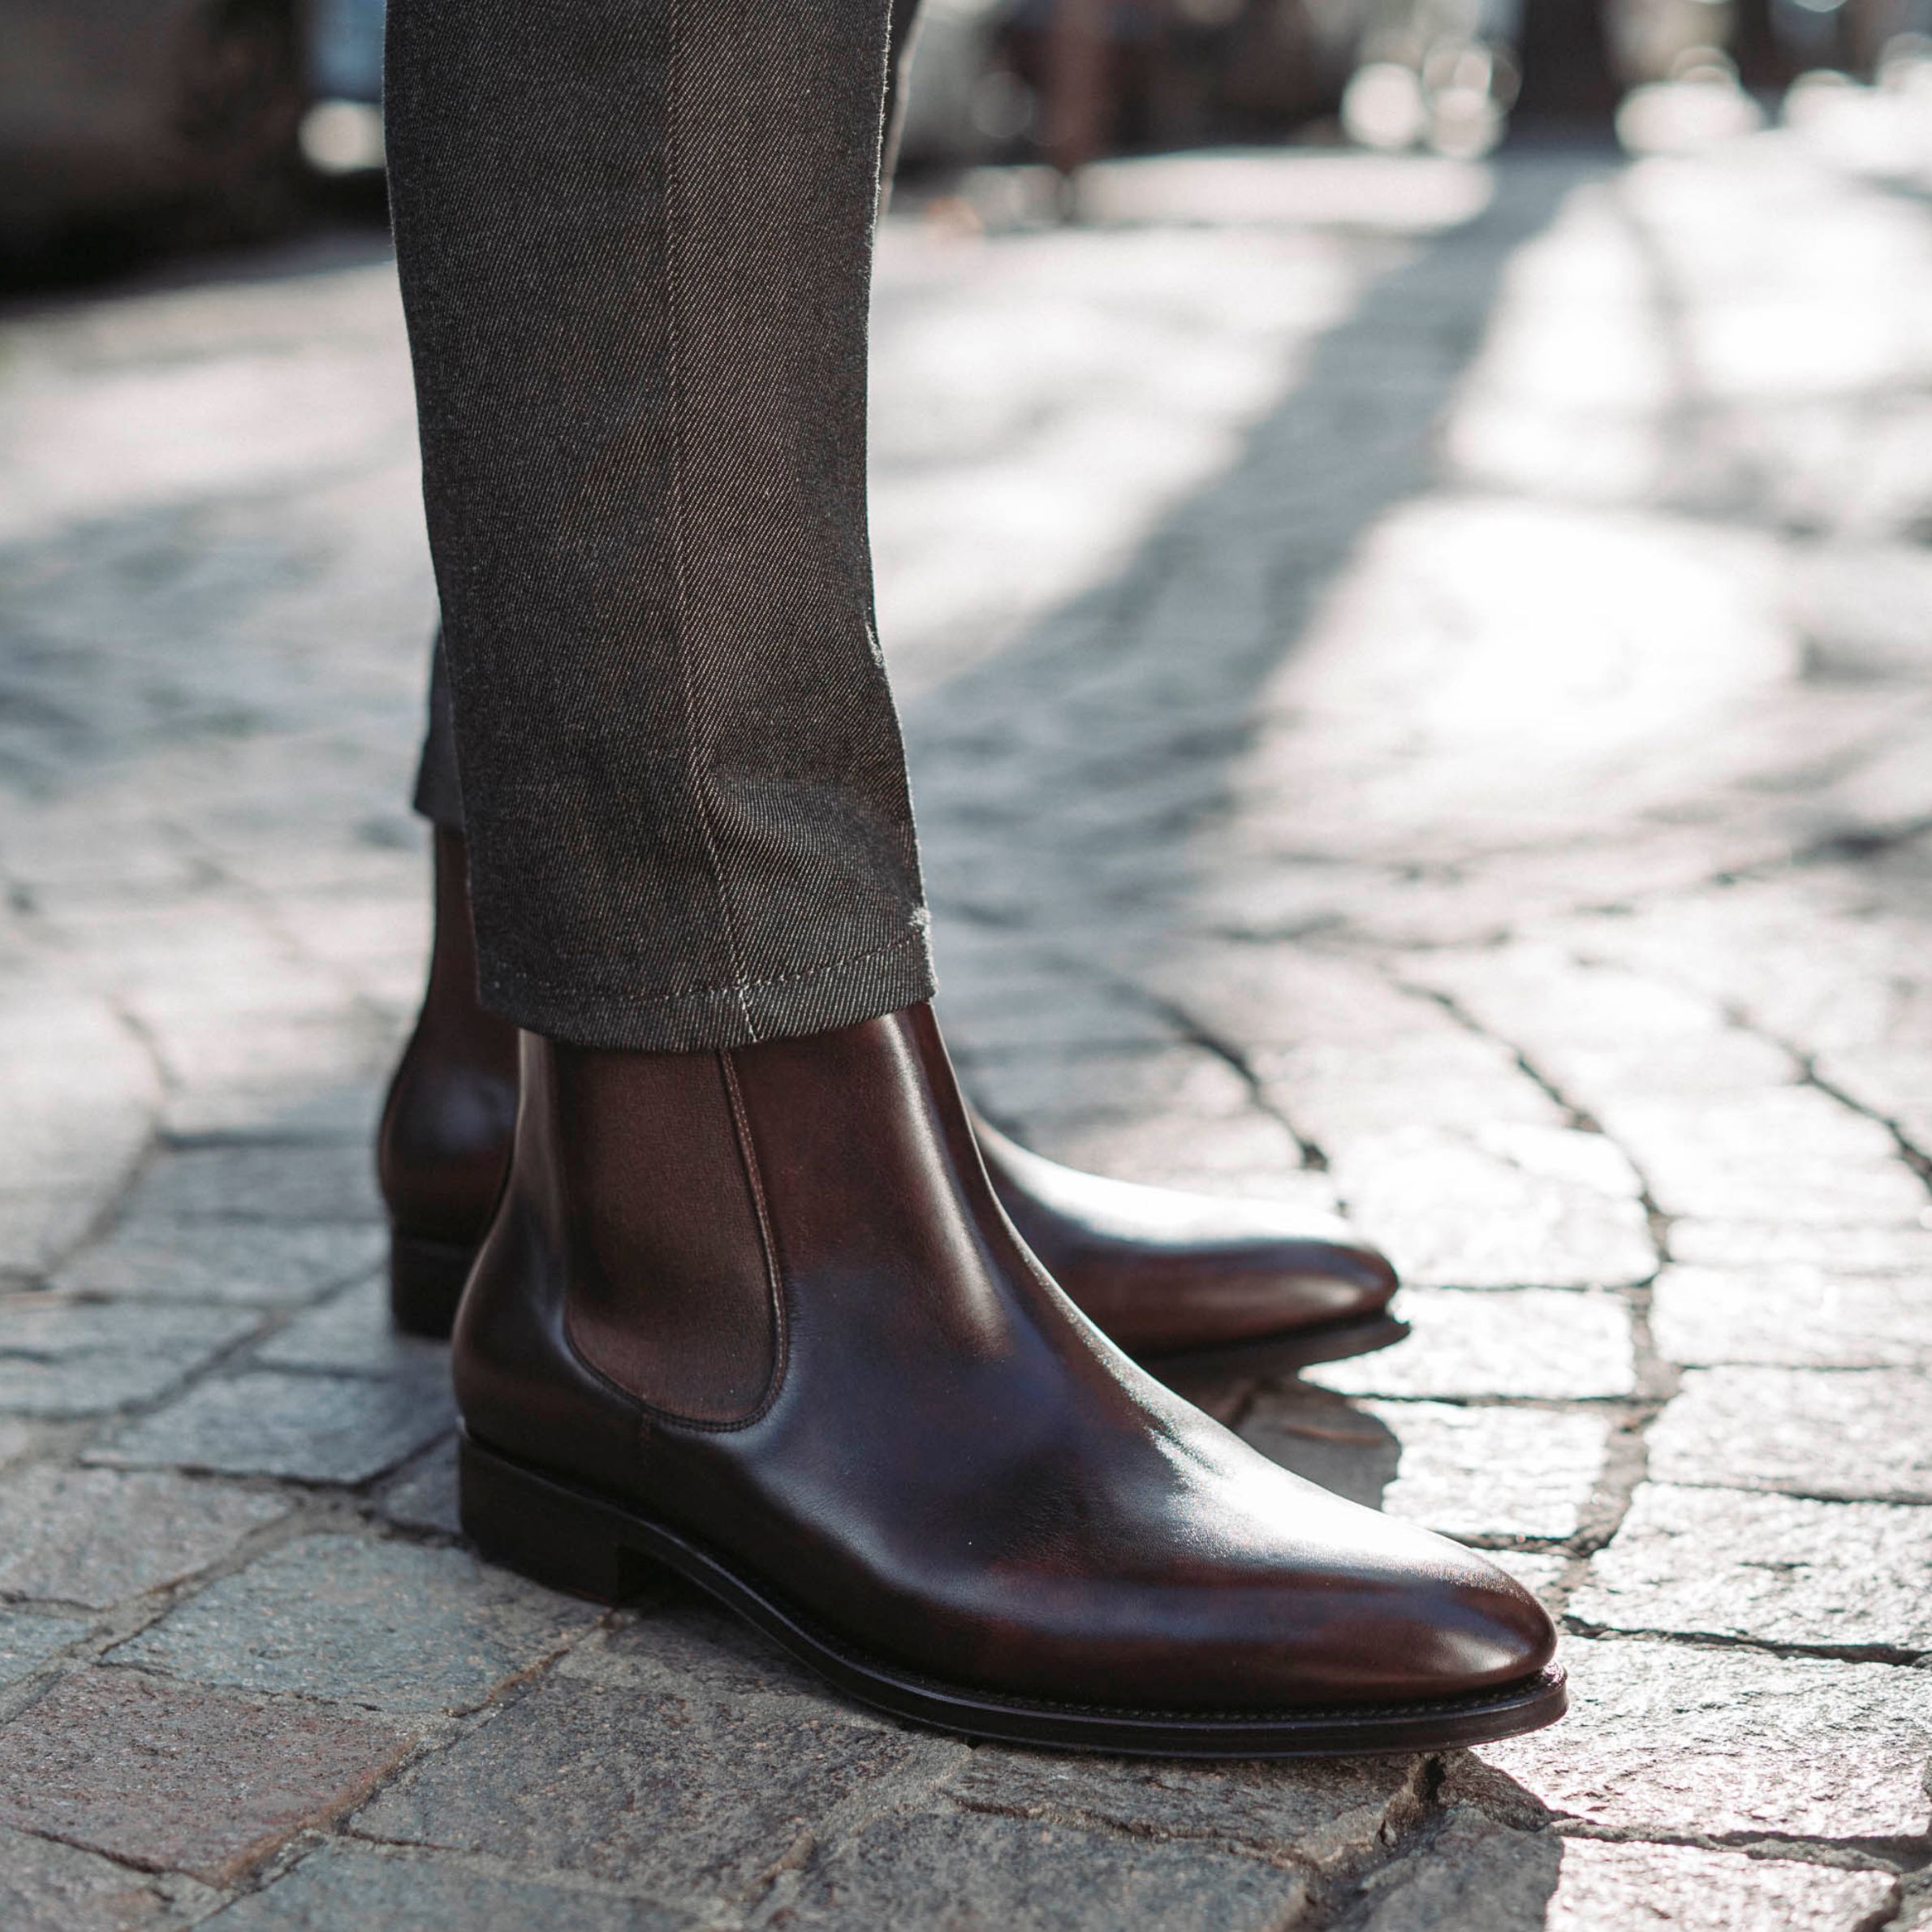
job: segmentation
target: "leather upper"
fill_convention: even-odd
[[[481,1240],[503,1179],[514,1130],[517,1093],[516,1029],[482,1007],[477,997],[464,839],[440,826],[433,835],[435,936],[425,1003],[386,1093],[377,1137],[377,1179],[394,1225],[403,1233],[455,1247],[473,1247]]]
[[[1267,1202],[1227,1199],[1102,1178],[1062,1166],[1030,1151],[976,1119],[975,1132],[995,1192],[1018,1231],[1057,1283],[1121,1346],[1138,1355],[1246,1341],[1280,1335],[1310,1324],[1372,1317],[1386,1308],[1399,1286],[1394,1270],[1378,1250],[1354,1237],[1339,1219]]]
[[[902,1667],[993,1691],[1114,1706],[1228,1711],[1435,1699],[1524,1679],[1552,1654],[1554,1632],[1536,1602],[1484,1558],[1340,1499],[1280,1469],[1134,1367],[1060,1292],[1018,1237],[990,1184],[929,1011],[923,1007],[830,1033],[706,1055],[601,1055],[526,1038],[516,1155],[507,1191],[463,1303],[454,1362],[459,1403],[471,1432],[499,1452],[615,1498],[695,1535],[840,1637]],[[643,1064],[652,1107],[696,1123],[669,1176],[664,1134],[586,1160],[589,1140],[615,1132],[608,1107],[627,1063]],[[677,1315],[678,1348],[626,1352],[623,1335],[691,1302],[684,1257],[702,1256],[717,1319],[706,1326]]]

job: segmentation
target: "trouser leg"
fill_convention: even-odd
[[[440,628],[433,643],[427,705],[427,721],[412,799],[414,809],[433,824],[461,832],[464,822],[455,726]],[[886,101],[882,119],[881,201],[890,190],[906,99],[906,81],[921,0],[891,0]]]
[[[453,711],[450,700],[447,668],[439,626],[433,642],[426,703],[425,727],[412,797],[413,809],[434,826],[461,833],[464,824]]]
[[[469,830],[483,995],[520,1024],[577,1043],[662,1050],[719,1047],[847,1024],[926,998],[932,982],[899,734],[873,632],[864,500],[865,314],[890,36],[887,0],[817,0],[779,10],[740,0],[394,1],[388,86],[392,205],[419,398],[426,498],[462,782],[418,787],[432,817],[459,810]]]

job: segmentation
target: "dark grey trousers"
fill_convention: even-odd
[[[672,1050],[720,1047],[844,1024],[928,998],[934,985],[900,736],[875,636],[865,502],[865,316],[893,29],[888,0],[391,0],[387,88],[391,205],[417,390],[429,533],[443,615],[448,728],[432,732],[418,802],[468,830],[484,998],[521,1025],[582,1044]]]

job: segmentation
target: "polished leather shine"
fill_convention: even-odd
[[[1029,1246],[1065,1292],[1122,1347],[1164,1374],[1201,1366],[1261,1370],[1286,1368],[1385,1345],[1406,1331],[1386,1313],[1397,1280],[1387,1261],[1333,1217],[1098,1178],[1042,1158],[976,1119],[973,1128],[995,1192]],[[515,1030],[478,1003],[464,839],[439,828],[435,843],[436,916],[429,989],[418,1023],[390,1087],[378,1138],[378,1171],[397,1242],[393,1271],[399,1320],[420,1332],[446,1333],[472,1252],[482,1239],[507,1164],[516,1102]]]
[[[1077,1312],[1020,1240],[994,1194],[929,1010],[919,1007],[830,1033],[710,1054],[604,1054],[525,1038],[514,1168],[457,1319],[453,1373],[466,1431],[507,1468],[532,1471],[695,1539],[864,1656],[1007,1698],[1158,1711],[1266,1713],[1460,1700],[1535,1678],[1553,1654],[1552,1627],[1534,1599],[1479,1555],[1333,1496],[1279,1468],[1143,1374]],[[487,1520],[466,1490],[465,1517],[487,1553],[515,1555],[516,1526]],[[678,1347],[629,1352],[623,1335],[666,1322]],[[692,1124],[682,1145],[661,1128],[625,1142],[626,1124],[668,1116]],[[696,1271],[718,1312],[709,1324],[689,1320]]]
[[[977,1118],[974,1128],[994,1191],[1028,1245],[1058,1283],[1119,1344],[1140,1358],[1261,1341],[1310,1326],[1365,1322],[1382,1315],[1399,1284],[1387,1260],[1331,1217],[1294,1213],[1268,1202],[1237,1201],[1109,1179],[1069,1169],[1028,1150]]]

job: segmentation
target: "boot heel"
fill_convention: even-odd
[[[470,1248],[391,1231],[390,1266],[390,1308],[395,1325],[404,1333],[433,1339],[448,1339],[474,1253]]]
[[[517,1466],[475,1443],[465,1434],[461,1438],[458,1471],[462,1529],[482,1556],[553,1588],[603,1603],[615,1603],[635,1596],[671,1572],[639,1547],[634,1527],[622,1510]]]

